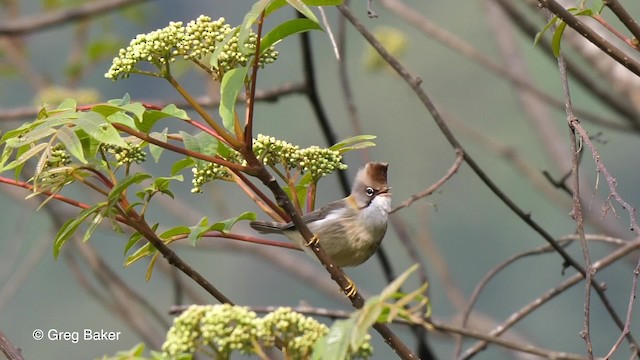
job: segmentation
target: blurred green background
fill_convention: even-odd
[[[53,261],[51,240],[57,229],[43,211],[35,212],[35,201],[21,201],[26,192],[2,185],[0,195],[0,225],[3,230],[0,241],[0,327],[28,359],[89,359],[132,347],[140,338],[80,287],[64,259]],[[454,133],[494,181],[554,237],[572,234],[576,226],[570,215],[570,198],[560,190],[551,193],[567,206],[562,207],[542,196],[513,166],[470,134],[468,128],[481,133],[496,143],[510,147],[536,171],[549,170],[558,179],[569,169],[557,169],[546,157],[509,84],[429,38],[374,2],[379,19],[367,19],[364,0],[351,3],[351,8],[370,29],[390,25],[404,32],[409,43],[401,62],[424,82],[422,86],[448,119],[455,119]],[[439,260],[446,262],[448,275],[467,299],[484,273],[514,254],[542,246],[546,242],[519,219],[463,164],[459,172],[435,194],[396,214],[407,222],[411,239],[416,243],[428,237],[437,245]],[[395,205],[438,180],[452,164],[456,156],[410,88],[391,71],[369,72],[363,67],[363,54],[369,45],[349,26],[347,64],[364,133],[378,136],[368,158],[390,163],[389,174]],[[330,296],[251,252],[177,246],[179,254],[236,303],[253,306],[308,304],[312,306],[350,310],[350,306],[338,296]],[[166,26],[169,21],[188,21],[203,13],[215,18],[224,16],[229,24],[239,24],[251,5],[251,1],[150,1],[120,13],[101,17],[89,27],[88,37],[108,36],[123,47],[136,35]],[[564,276],[562,260],[556,253],[520,260],[496,277],[481,295],[475,309],[499,322],[573,273],[569,268]],[[584,343],[578,334],[582,327],[584,287],[581,283],[542,307],[514,328],[519,340],[559,351],[584,353]],[[202,216],[223,219],[248,210],[263,214],[230,183],[210,183],[201,196],[189,193],[191,179],[186,172],[184,184],[174,193],[193,214],[188,214],[168,201],[149,215],[166,227],[184,223],[190,227]],[[487,21],[485,2],[407,1],[410,5],[498,62],[502,62]],[[303,146],[325,143],[306,97],[296,94],[258,105],[255,130]],[[124,269],[122,250],[128,236],[114,234],[104,227],[90,241],[113,269],[163,313],[173,304],[171,279],[159,271],[146,283],[144,262]],[[583,122],[591,134],[602,133],[597,144],[605,164],[618,181],[618,191],[630,204],[639,204],[638,135],[614,131]],[[340,87],[337,62],[326,33],[311,33],[322,102],[340,139],[354,135]],[[74,27],[67,25],[28,35],[26,50],[34,68],[54,84],[64,83],[66,62],[74,40]],[[128,92],[134,100],[175,102],[179,97],[163,80],[135,76],[113,83],[102,76],[111,63],[107,59],[91,69],[78,85],[99,90],[100,100],[119,98]],[[291,38],[278,45],[280,59],[259,74],[259,89],[265,89],[302,79],[299,39]],[[533,47],[533,39],[517,34],[518,44],[537,86],[560,99],[561,87],[556,64]],[[607,283],[607,294],[620,314],[625,314],[636,259],[631,258],[596,274],[598,281]],[[0,111],[35,104],[36,94],[21,74],[5,68],[0,79]],[[83,329],[121,331],[120,340],[94,342],[36,341],[31,337],[34,329],[72,331]],[[428,265],[433,316],[440,321],[453,321],[458,313],[434,268],[433,253],[420,253]],[[620,334],[596,297],[592,296],[592,338],[597,355],[605,355]],[[386,284],[378,260],[374,257],[362,266],[346,270],[362,291],[377,294]],[[398,274],[412,264],[394,230],[389,231],[382,245]],[[597,176],[589,153],[585,153],[583,172],[590,183],[582,183],[585,200],[594,199],[593,194],[607,195],[603,182],[594,190]],[[605,116],[612,116],[579,86],[572,87],[574,105]],[[319,182],[318,206],[343,196],[335,176]],[[431,334],[430,341],[441,359],[453,358],[453,340]],[[552,110],[553,118],[568,154],[569,143],[564,112]],[[627,214],[618,208],[617,217],[608,213],[620,233],[631,239]],[[475,358],[482,359],[510,359],[516,356],[493,345]],[[350,179],[364,162],[363,153],[351,152],[345,158]],[[206,90],[198,74],[186,74],[182,81],[196,95]],[[293,251],[277,250],[283,261],[294,256],[310,264],[317,273],[324,274],[322,267],[311,259]],[[375,359],[391,359],[393,354],[374,331]],[[25,15],[45,12],[41,1],[26,0],[19,3]],[[172,157],[166,156],[160,164],[144,164],[158,173],[168,173]],[[594,261],[612,249],[595,243],[591,248]],[[268,27],[293,15],[285,11],[268,22]],[[404,327],[393,326],[412,345],[414,340]],[[567,250],[579,260],[583,257],[576,243]],[[326,9],[335,31],[337,9]],[[2,121],[3,129],[19,126],[20,121]],[[640,5],[629,0],[623,3],[638,14]],[[629,358],[626,344],[614,358]],[[584,207],[601,209],[602,203],[585,201]],[[235,230],[252,233],[244,223]],[[204,239],[208,244],[228,241],[221,239]],[[8,21],[8,14],[0,14],[0,21]],[[631,332],[639,333],[636,321]],[[415,280],[406,289],[418,287]]]

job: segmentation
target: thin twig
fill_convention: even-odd
[[[636,21],[626,10],[618,0],[605,0],[604,3],[620,20],[627,28],[631,32],[635,38],[636,44],[640,39],[640,27]]]
[[[121,9],[139,3],[146,1],[144,0],[97,0],[92,2],[72,8],[63,9],[53,12],[48,12],[40,15],[36,15],[25,17],[15,20],[8,20],[0,24],[0,35],[6,35],[10,36],[23,35],[34,32],[46,30],[52,27],[63,25],[73,21],[89,18],[94,18],[99,15],[103,15],[110,11]]]
[[[436,191],[457,172],[464,159],[463,153],[460,151],[456,151],[456,158],[453,165],[452,165],[444,176],[432,185],[426,189],[418,193],[412,195],[407,199],[400,204],[393,208],[389,213],[391,214],[401,209],[409,206],[418,200],[430,195]]]
[[[508,330],[525,317],[533,312],[537,309],[565,291],[583,280],[582,274],[575,274],[557,286],[547,291],[543,294],[530,302],[519,310],[511,315],[508,319],[488,333],[493,336],[498,336]],[[628,242],[611,253],[592,264],[593,269],[598,271],[604,269],[630,253],[640,248],[640,239],[636,239]],[[468,359],[487,346],[487,341],[480,341],[464,352],[460,359]]]
[[[620,49],[608,41],[604,36],[600,35],[586,25],[579,19],[571,13],[555,0],[538,0],[541,6],[546,8],[565,22],[578,33],[602,50],[603,53],[609,56],[622,65],[640,77],[640,63],[628,56]]]
[[[14,346],[8,339],[2,330],[0,330],[0,351],[5,355],[8,360],[25,360],[21,353],[21,349]]]

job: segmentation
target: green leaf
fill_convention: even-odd
[[[239,94],[244,84],[248,69],[248,67],[238,67],[240,68],[233,69],[224,74],[221,84],[221,98],[219,108],[219,112],[225,128],[231,132],[234,132],[235,110],[235,105]]]
[[[158,163],[162,154],[164,150],[164,148],[150,143],[149,146],[149,150],[155,162]],[[155,139],[156,139],[166,143],[167,139],[168,128],[165,128],[161,133],[155,132],[149,134],[149,136]]]
[[[86,165],[87,161],[85,157],[81,141],[76,134],[72,129],[66,126],[62,126],[57,132],[56,136],[69,152],[82,163]]]
[[[56,109],[57,110],[71,110],[75,111],[77,107],[77,103],[75,99],[71,98],[66,98],[60,103]]]
[[[174,176],[178,173],[185,168],[194,166],[195,162],[193,158],[188,157],[177,161],[172,165],[171,174],[173,176]]]
[[[105,117],[100,114],[93,112],[85,112],[80,115],[74,123],[76,125],[87,133],[91,137],[103,143],[124,147],[126,147],[126,144],[119,134],[117,130],[107,121]]]
[[[339,5],[343,3],[343,0],[303,0],[304,3],[310,6],[335,6]]]
[[[77,216],[66,221],[55,236],[53,249],[54,253],[54,258],[57,259],[60,253],[61,249],[64,244],[77,230],[84,220],[94,213],[99,212],[97,211],[106,205],[103,201],[102,202],[82,211]]]
[[[153,254],[157,252],[157,249],[149,242],[146,243],[146,244],[141,247],[135,252],[131,255],[126,258],[125,261],[124,265],[125,267],[130,265],[135,262],[149,255]]]
[[[256,21],[260,16],[262,12],[269,4],[272,0],[260,0],[255,2],[249,12],[245,16],[239,30],[238,37],[238,47],[239,51],[243,53],[247,50],[244,45],[246,42],[250,33],[251,28]]]
[[[184,145],[186,149],[206,155],[210,156],[214,156],[217,154],[218,146],[218,140],[212,136],[206,133],[201,132],[195,135],[195,136],[185,132],[181,131],[179,132],[182,137]],[[195,160],[199,163],[203,163],[203,160]]]
[[[376,146],[375,142],[367,141],[366,140],[376,139],[376,136],[370,135],[360,135],[345,139],[334,145],[329,148],[332,150],[337,151],[341,154],[345,153],[352,150],[356,150],[371,147]]]
[[[89,239],[97,228],[97,227],[102,221],[105,217],[103,212],[96,212],[85,233],[82,239],[83,243],[89,240]]]
[[[123,112],[124,111],[120,111],[107,116],[106,118],[109,123],[118,123],[134,129],[136,128],[136,123],[134,119],[129,115]]]
[[[261,52],[263,52],[270,47],[288,36],[311,30],[322,30],[319,24],[306,18],[298,18],[296,19],[292,19],[280,24],[266,34],[261,41]]]
[[[393,281],[388,285],[385,288],[380,295],[383,301],[388,299],[392,297],[394,293],[398,292],[400,288],[406,281],[409,276],[419,268],[419,264],[415,264],[410,267]]]
[[[231,39],[236,35],[239,28],[235,27],[227,34],[221,42],[216,43],[216,47],[210,58],[210,66],[217,70],[219,67],[219,56]]]
[[[184,235],[188,234],[192,231],[189,227],[185,226],[178,226],[173,228],[172,228],[165,231],[161,234],[160,233],[159,237],[164,240],[168,240],[173,237],[179,235]]]
[[[539,42],[546,31],[547,32],[557,21],[561,21],[560,20],[557,16],[553,16],[543,28],[540,32],[537,33],[534,39],[534,46],[536,46]]]
[[[136,173],[125,178],[113,187],[108,195],[108,199],[110,203],[115,202],[124,191],[129,187],[134,184],[140,183],[145,180],[152,177],[150,174],[144,173]]]
[[[195,246],[197,241],[201,238],[202,234],[203,234],[208,231],[209,227],[209,221],[207,217],[203,217],[197,224],[191,227],[189,227],[190,231],[190,232],[187,239],[193,246]]]
[[[347,359],[349,353],[350,335],[354,325],[354,321],[353,317],[348,319],[340,320],[335,321],[325,336],[320,339],[314,348],[313,355],[313,360],[334,359]]]
[[[125,246],[124,250],[123,255],[126,255],[129,250],[144,237],[143,236],[141,233],[137,232],[136,232],[132,234],[127,243]]]
[[[286,0],[274,0],[269,3],[265,10],[265,18],[269,16],[274,12],[288,4],[287,3]]]
[[[244,212],[238,216],[230,219],[225,220],[209,225],[209,220],[207,217],[203,217],[198,224],[194,226],[189,228],[191,230],[187,239],[195,246],[197,241],[202,237],[205,233],[213,231],[218,231],[224,233],[229,232],[234,225],[238,222],[242,220],[256,220],[256,214],[251,212]]]
[[[2,172],[15,168],[21,165],[30,159],[34,157],[47,148],[48,148],[49,144],[47,143],[41,143],[31,147],[23,147],[19,149],[17,159],[7,165],[0,170]],[[28,149],[28,150],[20,154],[20,149]]]
[[[188,120],[190,119],[188,115],[185,110],[179,108],[175,105],[173,104],[169,104],[162,109],[161,112],[168,115],[169,116],[184,120]]]
[[[39,140],[43,138],[48,137],[56,133],[56,129],[49,127],[38,127],[27,133],[21,136],[16,137],[6,140],[6,146],[13,147],[18,147],[30,144]]]
[[[553,35],[551,44],[554,56],[558,57],[560,56],[562,35],[567,25],[565,22],[561,22],[557,27]]]
[[[304,2],[301,0],[287,0],[287,2],[299,12],[309,19],[317,23],[319,23],[318,19],[317,18],[308,6],[306,6]]]
[[[208,231],[219,231],[224,233],[228,233],[235,224],[240,221],[245,220],[256,220],[256,214],[252,212],[245,212],[236,217],[221,221],[214,224],[210,227]]]

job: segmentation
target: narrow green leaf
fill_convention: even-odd
[[[80,115],[74,123],[91,137],[101,142],[118,146],[125,147],[126,144],[119,134],[117,130],[107,121],[105,117],[100,114],[93,112],[85,112]]]
[[[299,18],[295,19],[292,19],[280,24],[267,33],[263,38],[261,42],[261,52],[263,52],[270,47],[288,36],[311,30],[322,30],[319,24],[306,18]]]
[[[129,176],[122,180],[112,188],[108,196],[108,199],[110,203],[114,202],[127,188],[134,184],[140,183],[145,180],[152,177],[150,174],[144,173],[136,173]]]
[[[218,231],[228,233],[235,224],[240,221],[245,220],[256,220],[256,214],[252,212],[245,212],[236,217],[221,221],[214,224],[207,229],[207,231]]]
[[[546,32],[557,22],[555,21],[560,21],[558,17],[554,15],[547,23],[540,32],[537,33],[534,39],[534,46],[536,46],[539,42],[544,34]]]
[[[344,139],[330,147],[331,150],[339,151],[341,149],[349,145],[363,142],[368,143],[368,140],[372,140],[377,138],[373,135],[358,135],[356,136],[355,136]]]
[[[303,1],[306,5],[313,6],[335,6],[339,5],[343,3],[343,0],[303,0]]]
[[[54,258],[57,259],[60,253],[61,249],[64,244],[77,230],[84,220],[92,214],[97,212],[101,208],[105,206],[105,203],[99,203],[87,209],[86,209],[79,213],[76,217],[72,218],[65,222],[56,235],[53,248],[54,254]]]
[[[155,266],[155,264],[160,255],[160,253],[155,253],[157,254],[154,254],[148,265],[146,274],[145,279],[146,281],[150,281],[150,280],[152,276],[153,270]]]
[[[124,255],[126,255],[129,250],[144,237],[143,236],[140,232],[136,232],[132,234],[124,248],[123,256]]]
[[[554,56],[558,57],[560,56],[562,35],[567,25],[565,22],[561,22],[557,27],[553,35],[551,44]]]
[[[248,67],[242,67],[233,69],[224,74],[221,84],[221,99],[219,107],[219,112],[225,128],[231,132],[234,132],[235,110],[235,105],[239,94],[244,84],[248,69]]]
[[[49,144],[47,143],[41,143],[29,148],[28,150],[18,155],[16,159],[0,170],[1,172],[15,168],[21,165],[30,159],[34,157],[47,148],[48,148]],[[27,148],[26,146],[22,148]],[[18,152],[20,153],[20,148]]]
[[[249,12],[245,16],[239,30],[238,37],[238,48],[243,54],[246,50],[244,45],[248,38],[251,28],[261,14],[264,9],[268,6],[271,0],[260,0],[255,2]]]
[[[265,10],[265,18],[269,16],[274,12],[285,6],[287,4],[286,0],[274,0],[269,3]]]
[[[239,28],[235,27],[226,35],[222,41],[216,43],[216,48],[212,54],[210,58],[210,66],[217,70],[219,67],[219,56],[231,39],[236,35]]]
[[[102,221],[105,218],[103,213],[101,212],[96,212],[96,213],[86,230],[84,235],[82,239],[82,243],[88,241],[97,228],[97,227]]]
[[[82,144],[80,140],[76,134],[71,128],[66,126],[63,126],[57,130],[56,136],[69,152],[77,159],[85,165],[87,161],[84,155]]]
[[[393,281],[388,285],[385,288],[381,293],[380,296],[382,299],[384,301],[390,298],[393,294],[397,292],[411,274],[419,268],[419,264],[415,264],[410,267]]]
[[[48,137],[56,133],[56,129],[49,127],[39,127],[21,136],[16,137],[6,140],[6,146],[14,147],[18,147],[30,144],[39,140],[43,138]]]
[[[179,226],[172,228],[165,231],[161,234],[159,236],[161,239],[166,240],[178,235],[185,235],[190,233],[191,231],[192,230],[188,227],[184,226]]]
[[[124,264],[125,267],[130,265],[135,262],[147,256],[157,252],[157,249],[149,242],[146,243],[146,244],[141,247],[135,252],[131,255],[126,258]]]
[[[319,23],[318,19],[317,18],[308,6],[301,0],[287,0],[287,2],[299,12],[309,19],[317,23]]]

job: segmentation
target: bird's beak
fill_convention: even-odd
[[[385,187],[379,191],[378,195],[386,195],[388,196],[392,194],[390,192],[391,188],[392,187],[387,186]]]

